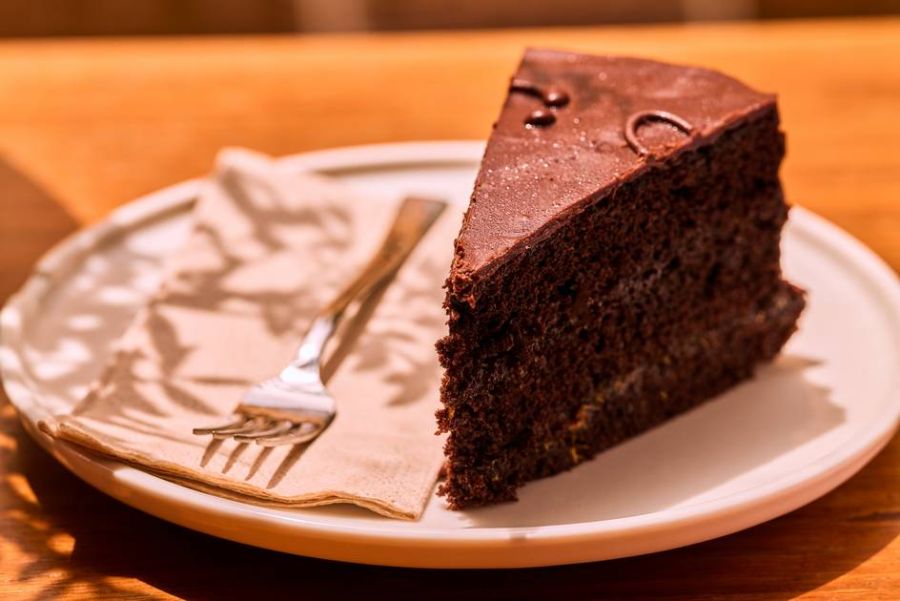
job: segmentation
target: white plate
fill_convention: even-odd
[[[570,472],[525,486],[519,502],[464,513],[447,511],[441,498],[433,498],[422,520],[414,523],[388,520],[351,507],[294,510],[257,507],[194,491],[125,465],[93,456],[39,434],[34,425],[43,414],[69,411],[101,368],[110,344],[157,285],[161,258],[176,249],[188,231],[188,212],[199,183],[187,181],[124,206],[100,224],[64,241],[38,264],[34,275],[2,312],[2,368],[4,384],[27,429],[61,462],[89,483],[132,506],[187,527],[245,543],[298,554],[372,564],[425,567],[519,567],[593,561],[663,550],[722,536],[784,514],[826,493],[854,474],[886,444],[897,425],[900,406],[900,289],[892,271],[856,240],[811,213],[795,208],[784,241],[784,266],[789,277],[809,290],[809,307],[780,361],[726,395],[608,452]],[[370,146],[311,153],[282,159],[292,168],[321,170],[365,188],[398,193],[421,192],[466,202],[483,145],[469,141]]]

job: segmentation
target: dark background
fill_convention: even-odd
[[[456,0],[0,0],[0,37],[281,33],[286,34],[307,32],[555,26],[723,20],[740,20],[900,14],[900,0]]]

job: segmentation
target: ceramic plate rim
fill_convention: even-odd
[[[561,542],[600,538],[618,533],[633,533],[661,526],[682,527],[699,521],[739,514],[780,499],[841,473],[841,477],[802,502],[790,502],[753,520],[754,524],[782,515],[828,492],[854,474],[890,440],[900,420],[900,403],[894,403],[892,414],[863,424],[850,444],[838,447],[793,472],[762,485],[689,506],[606,520],[528,527],[480,527],[449,529],[384,529],[372,523],[349,525],[272,513],[260,507],[199,492],[119,462],[85,453],[69,444],[56,441],[37,430],[36,423],[43,409],[28,387],[28,376],[14,349],[20,336],[19,313],[42,296],[50,282],[50,276],[85,255],[89,250],[112,234],[190,204],[202,185],[198,178],[170,186],[134,200],[111,213],[107,218],[62,240],[40,259],[26,283],[8,301],[0,314],[0,372],[9,397],[30,434],[73,472],[90,481],[76,465],[83,460],[109,472],[109,476],[148,495],[198,511],[262,522],[274,521],[297,534],[339,536],[360,542],[417,541],[447,546],[508,541],[518,533],[528,533],[528,541]],[[485,146],[481,141],[433,141],[365,145],[308,152],[278,159],[286,168],[333,171],[421,164],[451,164],[478,162]],[[794,229],[811,238],[859,271],[878,294],[878,300],[900,328],[900,284],[889,266],[859,241],[826,220],[802,208],[794,206],[791,216]],[[128,504],[127,500],[92,482],[95,486]],[[724,529],[718,536],[746,527],[748,523],[738,528]],[[543,562],[530,565],[549,565],[554,562]]]

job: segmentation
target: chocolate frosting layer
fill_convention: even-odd
[[[592,199],[603,196],[652,165],[673,156],[683,150],[713,140],[721,132],[767,110],[775,110],[775,96],[756,92],[738,81],[716,71],[633,58],[584,55],[557,51],[528,49],[512,81],[510,92],[488,143],[469,206],[456,245],[456,254],[449,284],[458,291],[502,262],[508,256],[551,233],[569,211],[576,211]],[[566,98],[565,103],[546,103],[547,89]],[[539,128],[532,126],[537,112],[553,116],[542,118]],[[631,143],[626,138],[626,124],[632,125]],[[654,114],[669,115],[675,119],[653,118]]]

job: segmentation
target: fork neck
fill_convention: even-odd
[[[320,364],[326,343],[334,332],[341,314],[324,314],[317,317],[304,337],[298,349],[295,362],[299,367],[316,366]]]

